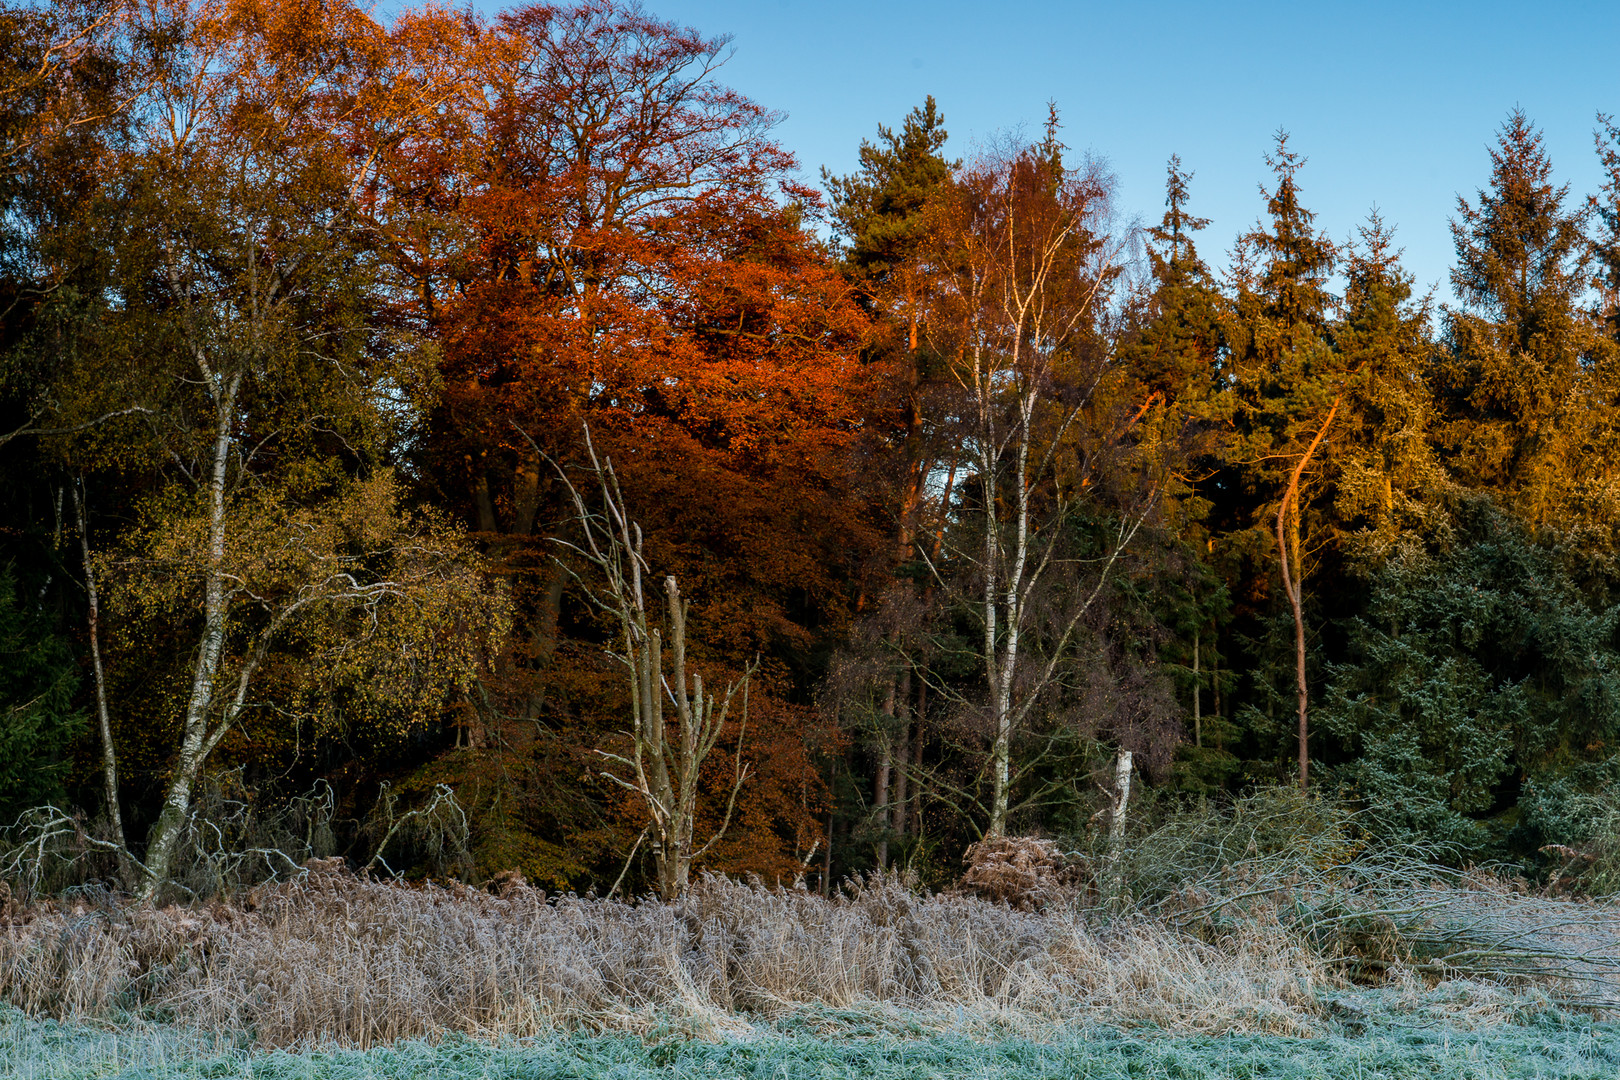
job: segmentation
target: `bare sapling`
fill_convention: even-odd
[[[1304,567],[1298,538],[1299,494],[1302,476],[1333,422],[1343,398],[1342,391],[1334,400],[1323,423],[1292,471],[1277,513],[1276,534],[1282,583],[1290,606],[1295,634],[1295,645],[1298,785],[1302,793],[1308,790],[1309,770],[1308,688],[1306,666],[1306,635],[1302,603]],[[1287,523],[1289,511],[1293,512],[1293,540],[1291,544]]]
[[[116,845],[120,876],[125,886],[130,887],[136,883],[136,862],[129,853],[122,820],[116,752],[112,734],[99,634],[100,613],[99,598],[94,565],[89,544],[83,498],[80,491],[81,481],[75,481],[72,490],[74,508],[79,534],[86,593],[88,632],[96,694],[98,729],[102,751],[102,765],[104,789],[111,840]]]
[[[565,474],[558,470],[575,504],[584,537],[583,545],[566,544],[598,569],[606,590],[583,583],[591,600],[618,620],[620,652],[612,655],[625,666],[629,683],[632,725],[626,754],[599,751],[614,767],[601,775],[638,796],[645,809],[659,895],[670,900],[687,890],[691,868],[721,841],[732,819],[738,794],[752,768],[741,759],[747,720],[749,684],[757,664],[718,695],[705,687],[702,675],[687,669],[687,621],[689,606],[672,574],[664,576],[664,626],[658,625],[656,599],[650,606],[644,584],[651,576],[639,523],[630,520],[611,460],[598,456],[587,428],[584,437],[603,506],[601,514],[588,513],[583,497]],[[703,766],[725,732],[734,706],[737,710],[736,750],[724,814],[717,829],[700,845],[695,838]]]

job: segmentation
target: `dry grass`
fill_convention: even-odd
[[[1544,991],[1565,1005],[1599,1012],[1620,1009],[1620,907],[1600,901],[1580,902],[1533,894],[1525,882],[1446,865],[1451,853],[1435,847],[1370,843],[1356,821],[1357,814],[1333,803],[1284,790],[1264,790],[1216,811],[1205,809],[1180,814],[1133,841],[1122,861],[1136,911],[1209,941],[1259,925],[1276,925],[1316,954],[1363,981],[1383,979],[1392,970],[1416,971],[1429,980],[1469,980]]]
[[[1049,1036],[1089,1025],[1149,1025],[1176,1033],[1308,1035],[1356,1022],[1370,1000],[1399,1012],[1439,1009],[1448,1024],[1469,1026],[1509,1018],[1529,1002],[1608,1011],[1620,998],[1620,907],[1537,898],[1485,876],[1448,871],[1414,851],[1367,850],[1343,810],[1289,793],[1260,793],[1221,811],[1187,811],[1134,838],[1122,862],[1125,891],[1101,907],[1085,857],[1045,840],[1013,837],[975,846],[958,894],[921,895],[891,876],[849,886],[835,898],[707,878],[677,903],[548,896],[505,874],[487,891],[378,882],[343,872],[340,860],[309,860],[293,879],[232,893],[238,899],[157,910],[134,909],[88,887],[27,907],[0,896],[0,1001],[62,1020],[165,1019],[200,1031],[242,1032],[266,1047],[330,1041],[359,1047],[455,1032],[487,1036],[528,1036],[567,1031],[708,1037],[755,1032],[765,1025],[801,1030]],[[1383,985],[1375,994],[1355,993],[1357,982]]]
[[[33,909],[0,937],[0,997],[33,1013],[71,1019],[155,1016],[206,1029],[248,1031],[264,1046],[328,1040],[359,1046],[453,1031],[522,1036],[557,1030],[642,1032],[665,1028],[711,1037],[790,1016],[832,1023],[852,1015],[929,1030],[1029,1033],[1090,1022],[1147,1023],[1179,1032],[1309,1034],[1320,1027],[1318,997],[1333,979],[1317,960],[1279,933],[1263,931],[1206,945],[1156,923],[1125,920],[1098,927],[1073,907],[1026,912],[964,896],[918,896],[890,877],[831,900],[801,891],[769,890],[710,878],[677,903],[628,903],[545,895],[525,886],[509,887],[503,897],[461,888],[413,888],[363,880],[322,867],[301,880],[263,888],[242,904],[146,911],[59,902]]]

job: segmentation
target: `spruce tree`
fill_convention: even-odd
[[[1568,185],[1555,185],[1542,137],[1521,110],[1512,112],[1491,151],[1491,179],[1473,202],[1462,196],[1451,226],[1458,259],[1450,278],[1461,305],[1445,312],[1446,357],[1438,381],[1445,411],[1444,442],[1451,468],[1462,483],[1497,492],[1534,527],[1564,533],[1588,521],[1611,529],[1617,507],[1606,505],[1607,463],[1613,461],[1613,411],[1607,363],[1609,348],[1592,313],[1581,306],[1590,274],[1591,255],[1585,237],[1586,209],[1569,206]]]
[[[1167,520],[1173,522],[1182,542],[1159,592],[1160,619],[1174,630],[1176,640],[1160,645],[1160,659],[1172,659],[1186,690],[1192,740],[1179,751],[1176,771],[1180,787],[1201,792],[1219,789],[1237,772],[1238,760],[1224,749],[1233,734],[1212,707],[1219,697],[1213,684],[1221,667],[1219,628],[1228,606],[1227,594],[1207,562],[1209,494],[1205,479],[1217,471],[1226,446],[1228,398],[1222,387],[1226,347],[1223,297],[1196,248],[1195,235],[1210,223],[1188,211],[1192,175],[1173,154],[1167,165],[1165,211],[1160,224],[1147,230],[1147,253],[1152,271],[1152,290],[1136,304],[1137,327],[1125,335],[1119,357],[1131,384],[1130,410],[1140,445],[1163,445],[1176,459],[1163,500]]]
[[[1596,282],[1600,293],[1598,309],[1611,340],[1620,341],[1620,125],[1612,116],[1600,113],[1598,117],[1599,130],[1595,134],[1595,143],[1604,178],[1600,194],[1590,199],[1590,205],[1598,230],[1593,240],[1593,254],[1598,272]]]
[[[1347,371],[1344,434],[1337,454],[1331,524],[1340,553],[1353,568],[1367,574],[1382,563],[1402,537],[1410,533],[1428,534],[1440,527],[1445,513],[1433,497],[1450,483],[1432,445],[1435,407],[1428,379],[1435,358],[1428,298],[1413,299],[1413,278],[1402,267],[1391,233],[1375,210],[1346,251],[1342,314],[1334,329],[1335,343]]]
[[[1333,243],[1315,228],[1314,215],[1301,204],[1297,175],[1305,161],[1289,148],[1287,133],[1278,132],[1275,151],[1266,158],[1277,180],[1266,196],[1269,223],[1260,224],[1239,242],[1246,255],[1258,260],[1258,268],[1238,278],[1231,328],[1235,438],[1232,454],[1245,520],[1235,544],[1260,558],[1269,548],[1292,629],[1292,693],[1298,782],[1307,786],[1309,753],[1307,659],[1303,582],[1310,568],[1306,558],[1310,535],[1320,529],[1324,486],[1318,482],[1326,456],[1323,446],[1338,419],[1346,383],[1342,360],[1331,345],[1329,326],[1332,298],[1326,288],[1337,257]],[[1257,668],[1262,671],[1276,663],[1278,623],[1258,612],[1262,625],[1256,628]],[[1257,729],[1282,737],[1274,707],[1263,713],[1251,706],[1250,721]],[[1280,690],[1264,675],[1255,689],[1262,700]]]
[[[1187,212],[1191,174],[1183,168],[1178,156],[1172,156],[1167,166],[1165,213],[1160,224],[1146,231],[1154,288],[1143,307],[1141,328],[1121,351],[1121,359],[1149,392],[1157,392],[1173,402],[1189,396],[1206,400],[1214,391],[1218,376],[1217,369],[1225,343],[1221,320],[1222,300],[1208,269],[1196,251],[1194,234],[1208,226],[1209,220]]]

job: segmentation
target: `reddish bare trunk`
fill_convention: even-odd
[[[1298,500],[1301,477],[1326,435],[1342,399],[1342,395],[1335,399],[1321,427],[1294,468],[1280,504],[1276,521],[1276,532],[1282,581],[1293,615],[1296,659],[1296,700],[1298,743],[1298,782],[1301,792],[1308,791],[1309,769],[1308,693],[1306,678],[1306,647],[1302,608],[1302,584],[1303,569],[1299,551],[1298,522]],[[1293,508],[1295,521],[1291,530],[1286,527],[1288,511]],[[1294,540],[1290,546],[1290,532]]]

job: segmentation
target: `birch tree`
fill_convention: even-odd
[[[1071,170],[1062,161],[1054,114],[1044,143],[1001,156],[981,158],[963,170],[935,216],[933,262],[940,279],[939,310],[928,324],[965,395],[970,433],[965,449],[979,485],[970,510],[976,550],[958,545],[957,556],[973,567],[990,731],[988,836],[1005,834],[1015,773],[1012,757],[1015,736],[1070,655],[1083,620],[1096,603],[1110,572],[1138,531],[1158,491],[1151,483],[1134,509],[1119,518],[1107,549],[1090,568],[1059,564],[1054,534],[1078,491],[1092,481],[1086,454],[1071,455],[1074,429],[1112,369],[1102,325],[1111,285],[1121,270],[1122,239],[1108,229],[1112,178],[1097,164]],[[1039,651],[1029,648],[1039,593],[1057,576],[1087,581],[1056,622],[1044,628]]]
[[[195,787],[212,754],[249,713],[268,705],[263,676],[279,662],[278,692],[304,698],[304,712],[408,725],[422,719],[477,663],[477,651],[504,624],[504,604],[485,587],[481,565],[454,529],[403,510],[385,457],[410,417],[399,393],[424,352],[377,322],[378,279],[354,210],[353,168],[335,123],[381,45],[378,25],[342,2],[286,8],[231,1],[146,5],[138,15],[176,44],[136,115],[138,129],[119,165],[117,231],[105,239],[116,263],[104,385],[140,398],[131,404],[145,424],[144,452],[158,478],[136,525],[102,567],[113,614],[193,638],[178,707],[178,739],[145,851],[139,895],[151,901],[167,882]]]

